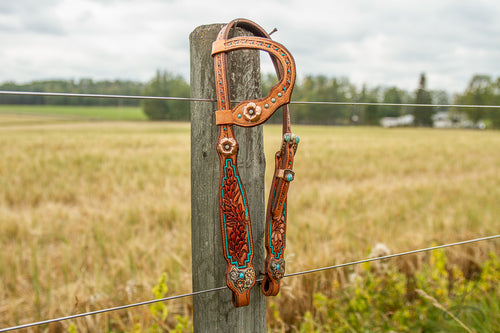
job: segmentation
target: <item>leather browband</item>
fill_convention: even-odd
[[[230,22],[221,29],[212,47],[215,73],[217,101],[216,122],[219,130],[217,148],[220,162],[219,203],[221,232],[224,256],[227,262],[226,283],[233,293],[233,303],[236,307],[249,305],[249,292],[256,280],[256,273],[253,263],[254,248],[246,193],[241,182],[237,166],[238,145],[233,129],[233,125],[251,127],[264,123],[281,106],[283,110],[283,137],[281,147],[275,156],[275,171],[270,190],[266,219],[265,242],[266,249],[265,274],[262,286],[263,294],[270,296],[279,293],[280,282],[285,270],[284,252],[286,243],[286,201],[289,184],[295,177],[292,170],[294,156],[300,139],[291,132],[288,106],[294,86],[296,74],[294,59],[288,50],[282,45],[270,39],[269,35],[259,26],[250,20],[238,19]],[[280,81],[272,88],[267,96],[259,99],[243,101],[231,109],[227,64],[227,53],[239,49],[251,49],[262,50],[269,53]],[[240,27],[255,35],[228,38],[229,30],[234,27]]]

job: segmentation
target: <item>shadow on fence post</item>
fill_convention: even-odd
[[[219,183],[219,161],[215,146],[218,134],[215,119],[216,103],[202,102],[191,102],[191,231],[193,292],[217,287],[225,286],[225,273],[227,266],[223,255],[219,216],[218,189]],[[261,294],[258,282],[251,291],[249,306],[239,308],[233,308],[230,289],[193,296],[193,323],[195,332],[266,332],[266,298]],[[239,145],[238,165],[241,178],[247,194],[254,242],[254,266],[260,279],[259,272],[263,270],[265,257],[264,247],[265,210],[264,187],[265,161],[263,149],[262,126],[251,128],[234,127]],[[211,46],[223,24],[213,24],[196,28],[190,35],[190,81],[192,98],[216,99],[215,88],[214,64],[211,54]],[[260,64],[258,50],[240,50],[231,52],[228,57],[231,100],[245,100],[261,96]],[[243,30],[236,29],[235,35],[243,35]]]

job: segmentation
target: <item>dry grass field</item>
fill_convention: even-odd
[[[46,121],[33,117],[0,114],[0,328],[19,324],[151,299],[153,287],[164,271],[167,275],[168,295],[191,292],[190,233],[189,124],[185,123]],[[376,243],[381,242],[396,252],[495,234],[500,230],[500,131],[413,129],[390,129],[359,127],[318,127],[295,126],[293,131],[302,137],[295,163],[296,178],[289,193],[289,217],[287,247],[287,271],[293,272],[365,258]],[[278,310],[282,319],[291,322],[311,307],[313,293],[327,288],[333,279],[342,281],[354,268],[283,279],[282,293],[270,302],[270,307]],[[132,331],[135,325],[147,326],[152,317],[148,306],[73,320],[80,331]],[[476,263],[482,261],[490,250],[500,254],[500,242],[490,241],[449,250],[451,258],[468,258]],[[280,126],[265,126],[266,157],[270,158],[279,145]],[[175,313],[190,314],[190,299],[166,303],[173,319]],[[67,321],[38,328],[40,332],[66,331],[72,322]],[[273,163],[269,163],[268,180]]]

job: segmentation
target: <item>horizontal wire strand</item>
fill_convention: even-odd
[[[170,97],[154,96],[132,95],[124,95],[102,94],[71,93],[51,92],[42,92],[20,91],[4,91],[0,90],[0,95],[18,95],[37,96],[60,97],[77,97],[100,98],[123,99],[135,99],[158,100],[190,101],[205,102],[216,102],[216,99],[193,98],[187,97]]]
[[[221,290],[222,290],[228,287],[224,286],[205,290],[172,296],[158,299],[141,302],[120,306],[98,310],[83,313],[67,316],[36,322],[21,325],[0,329],[0,332],[5,332],[20,329],[43,325],[57,322],[67,320],[74,319],[87,316],[95,315],[107,312],[115,311],[129,308],[134,307],[151,304],[164,301],[168,301],[201,294]]]
[[[482,241],[495,239],[500,238],[500,234],[497,235],[489,236],[463,241],[441,245],[419,249],[410,251],[402,252],[394,254],[360,260],[342,264],[333,265],[315,269],[307,270],[295,273],[285,274],[284,277],[289,277],[312,273],[328,270],[336,268],[341,268],[347,266],[355,265],[368,262],[387,259],[402,256],[424,252],[438,249],[467,244]]]
[[[37,96],[60,97],[78,97],[101,98],[124,99],[164,100],[170,101],[203,102],[216,102],[216,99],[181,97],[177,97],[167,96],[163,97],[159,96],[127,95],[94,94],[72,93],[42,92],[19,91],[0,91],[0,95],[18,95]],[[369,105],[384,106],[400,106],[413,107],[417,106],[422,107],[445,107],[468,108],[500,108],[500,105],[467,105],[445,104],[425,104],[401,103],[353,102],[316,101],[290,101],[290,104],[301,105],[330,105],[335,106],[350,105],[371,106]],[[241,101],[234,101],[234,103],[238,103]]]
[[[5,332],[42,325],[72,319],[114,311],[166,301],[183,298],[226,289],[228,287],[225,286],[219,287],[183,294],[147,301],[125,305],[93,311],[47,320],[0,329],[0,332]],[[439,249],[455,246],[463,245],[472,243],[500,238],[500,234],[483,237],[462,241],[430,247],[414,250],[383,256],[361,260],[335,265],[292,273],[286,274],[283,277],[291,277],[339,268],[369,262],[387,259]],[[255,282],[262,282],[263,279],[260,279]]]

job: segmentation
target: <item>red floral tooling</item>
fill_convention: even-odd
[[[228,252],[231,257],[237,261],[238,265],[243,266],[248,257],[249,249],[247,237],[247,226],[248,222],[246,218],[246,213],[244,208],[239,185],[235,177],[232,168],[227,168],[226,179],[224,183],[223,190],[224,195],[223,202],[223,213],[225,217],[228,243]]]

